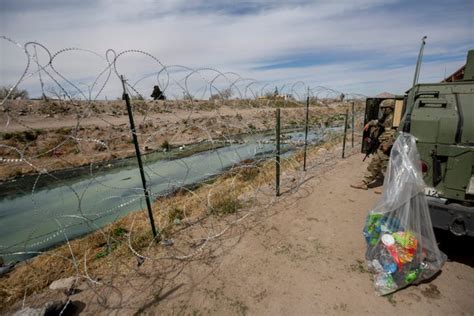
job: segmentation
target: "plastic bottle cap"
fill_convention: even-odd
[[[385,246],[390,246],[394,245],[395,241],[392,235],[388,234],[383,234],[381,238],[382,242]]]

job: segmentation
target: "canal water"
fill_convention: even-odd
[[[43,250],[65,241],[93,231],[129,213],[146,207],[139,172],[134,158],[119,167],[111,167],[92,168],[79,176],[57,179],[49,175],[41,175],[34,181],[19,185],[17,192],[4,196],[0,196],[0,254],[6,262],[28,258],[34,254],[11,254],[17,252],[34,252]],[[253,135],[245,138],[243,143],[236,143],[177,159],[165,159],[148,155],[144,162],[147,181],[152,197],[170,192],[180,187],[199,183],[244,160],[271,156],[274,150],[274,136]],[[308,142],[312,144],[324,142],[328,135],[340,133],[341,127],[313,130],[308,133]],[[304,142],[304,133],[300,132],[285,133],[283,139],[291,140],[291,144]],[[289,153],[296,149],[295,145],[284,144],[283,148]],[[42,186],[37,185],[42,182]]]

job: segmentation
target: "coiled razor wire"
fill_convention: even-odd
[[[0,196],[0,213],[2,229],[0,236],[0,255],[7,261],[23,260],[39,254],[61,258],[73,266],[77,280],[86,279],[94,286],[103,284],[90,275],[89,261],[98,258],[97,248],[77,253],[71,240],[87,233],[95,232],[104,238],[106,251],[113,253],[117,238],[107,225],[128,216],[129,227],[124,227],[128,251],[139,260],[186,260],[203,253],[204,249],[245,220],[273,204],[276,200],[274,186],[266,181],[252,183],[239,180],[246,171],[262,174],[274,171],[269,165],[275,155],[275,108],[282,108],[283,144],[283,185],[295,193],[305,183],[306,175],[294,154],[303,149],[304,111],[306,100],[310,99],[310,145],[317,145],[342,135],[343,108],[349,108],[351,103],[340,100],[342,92],[322,86],[311,87],[302,81],[275,85],[209,67],[193,68],[180,65],[167,65],[150,53],[134,49],[117,52],[109,48],[104,55],[87,49],[65,48],[53,53],[41,43],[31,42],[22,45],[2,35],[0,39],[26,57],[18,78],[14,79],[1,99],[0,184],[8,193]],[[140,148],[145,154],[145,171],[159,230],[171,228],[172,232],[158,237],[161,241],[150,237],[147,248],[134,246],[134,240],[145,229],[139,212],[130,213],[144,208],[143,190],[138,180],[128,120],[122,95],[120,75],[127,77],[126,88],[131,95]],[[335,163],[340,155],[338,151],[328,150],[308,161],[308,169],[325,168]],[[41,100],[13,100],[15,92],[31,87],[31,82],[39,83]],[[219,199],[231,196],[233,191],[236,196],[227,203],[243,204],[223,215],[219,211]],[[146,98],[156,85],[167,98],[156,102]],[[61,255],[44,250],[60,244],[67,244],[69,255]],[[176,194],[180,215],[173,220],[174,205],[161,202]],[[90,69],[76,56],[92,58],[100,64],[100,69]],[[346,98],[358,104],[366,97],[360,94],[343,92]],[[71,73],[62,70],[61,59],[65,60],[66,67],[80,67]],[[363,116],[359,106],[355,118],[360,129]],[[140,65],[127,58],[140,58]],[[248,185],[250,189],[239,191],[241,185]],[[290,173],[294,181],[284,181]],[[202,212],[195,212],[196,204],[200,206]],[[242,205],[251,200],[252,207]]]

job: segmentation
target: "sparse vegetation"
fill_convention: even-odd
[[[121,237],[125,235],[127,232],[128,231],[124,228],[119,226],[120,227],[115,228],[113,231],[113,235],[117,237]]]
[[[230,192],[226,192],[226,193],[215,196],[214,199],[211,199],[211,205],[209,205],[209,213],[215,215],[221,215],[232,214],[236,212],[242,208],[242,204],[236,196]]]
[[[233,93],[231,88],[227,88],[220,91],[219,90],[216,94],[212,94],[210,98],[210,100],[227,100],[231,98]]]
[[[135,94],[131,96],[131,100],[134,101],[142,101],[146,99],[140,94]]]
[[[42,132],[41,130],[28,130],[24,131],[16,132],[4,133],[0,133],[0,139],[5,140],[12,140],[16,142],[25,143],[35,141]]]
[[[21,90],[16,87],[14,87],[11,91],[11,92],[9,87],[3,86],[1,87],[0,88],[0,99],[4,99],[8,96],[8,98],[14,100],[19,99],[24,100],[29,99],[29,95],[27,91],[23,89]],[[9,95],[8,94],[9,92],[11,93]]]
[[[168,221],[171,223],[175,223],[178,221],[182,221],[184,218],[184,213],[183,209],[177,206],[174,206],[169,210],[168,215]]]
[[[259,168],[255,165],[243,165],[239,168],[239,172],[238,172],[240,179],[246,182],[255,179],[259,173]]]

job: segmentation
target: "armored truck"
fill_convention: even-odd
[[[468,54],[462,79],[445,81],[440,83],[416,84],[403,96],[395,97],[396,103],[394,117],[394,125],[400,131],[408,132],[416,137],[421,160],[420,162],[426,186],[426,192],[433,226],[440,229],[447,230],[458,236],[466,235],[474,236],[474,50],[470,50]],[[378,113],[378,106],[383,99],[372,98],[367,100],[365,120],[373,119]]]

